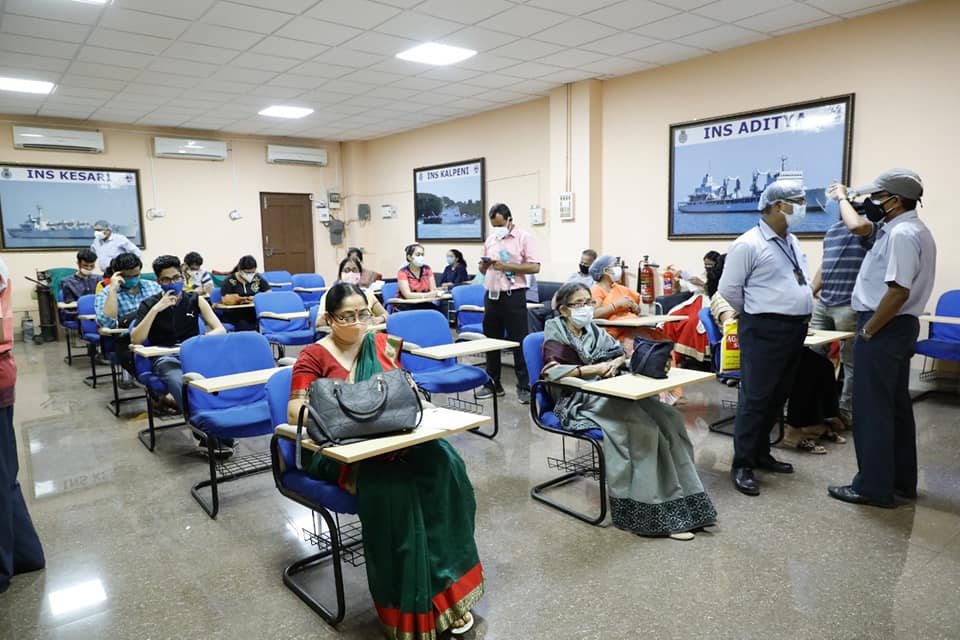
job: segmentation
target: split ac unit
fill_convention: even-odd
[[[323,166],[327,166],[327,149],[317,148],[298,147],[274,145],[267,145],[267,163],[284,163]]]
[[[154,153],[155,157],[196,159],[216,161],[224,161],[227,157],[227,146],[224,141],[154,137]]]
[[[85,152],[92,153],[102,153],[104,149],[103,135],[98,131],[54,129],[22,126],[13,126],[13,136],[15,149],[30,149]]]

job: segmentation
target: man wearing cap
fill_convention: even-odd
[[[936,246],[931,231],[917,216],[916,205],[923,194],[922,181],[915,172],[905,169],[892,169],[877,177],[872,183],[849,191],[842,184],[830,187],[831,196],[838,198],[844,223],[855,235],[873,238],[874,242],[863,261],[852,295],[852,307],[857,313],[858,336],[854,349],[856,376],[854,383],[854,432],[858,471],[850,485],[828,487],[829,495],[841,501],[891,508],[895,506],[895,496],[913,500],[916,496],[917,470],[915,421],[908,389],[911,359],[919,332],[918,316],[922,314],[931,294],[935,278]],[[868,197],[863,203],[866,219],[859,216],[849,200],[855,195]]]
[[[769,452],[769,433],[780,416],[794,380],[813,306],[812,293],[806,259],[796,238],[788,229],[802,222],[806,214],[805,190],[800,180],[777,180],[768,185],[762,193],[758,207],[763,213],[758,224],[735,240],[727,255],[718,291],[739,314],[738,330],[741,355],[741,379],[734,435],[734,456],[731,474],[735,488],[744,494],[754,496],[759,494],[759,485],[754,475],[755,469],[779,473],[793,473],[792,465],[775,460]]]
[[[98,220],[94,225],[95,240],[90,247],[97,255],[97,265],[101,271],[106,270],[116,256],[122,253],[132,253],[141,258],[140,249],[125,236],[121,234],[113,232],[107,220]]]

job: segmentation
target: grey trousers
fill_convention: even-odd
[[[857,315],[850,305],[828,307],[818,300],[815,305],[809,328],[824,330],[857,332]],[[854,367],[854,349],[855,339],[849,339],[842,342],[841,351],[841,361],[844,372],[844,379],[839,404],[841,410],[852,415],[853,411]],[[829,345],[824,345],[812,349],[825,356],[829,353]]]

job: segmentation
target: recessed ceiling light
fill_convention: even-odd
[[[52,82],[28,80],[16,78],[0,77],[0,90],[39,94],[49,94],[55,86]]]
[[[73,1],[87,4],[100,5],[112,4],[112,0],[75,0]]]
[[[272,106],[259,111],[259,115],[283,118],[302,118],[314,112],[314,110],[309,108],[285,106]]]
[[[439,66],[452,65],[476,55],[476,51],[468,49],[435,43],[424,43],[395,55],[398,59]]]

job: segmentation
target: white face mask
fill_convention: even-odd
[[[493,227],[493,232],[494,236],[498,239],[504,239],[509,232],[509,228],[505,225],[497,227]]]
[[[94,236],[96,240],[101,241],[105,239],[105,233],[102,231],[95,231]]]
[[[615,282],[619,282],[622,276],[622,267],[618,266],[614,266],[616,267],[611,267],[611,271],[610,276]]]
[[[788,228],[801,224],[804,220],[806,215],[806,204],[799,204],[791,203],[793,213],[785,215],[785,217]]]
[[[80,268],[79,271],[80,274],[85,277],[92,275],[93,271],[94,270]]]
[[[242,279],[249,283],[253,282],[254,279],[256,274],[254,273],[240,272],[239,276],[240,275]]]
[[[583,328],[589,324],[593,319],[593,315],[594,311],[592,307],[586,306],[581,308],[576,308],[570,309],[570,320],[577,328]]]

